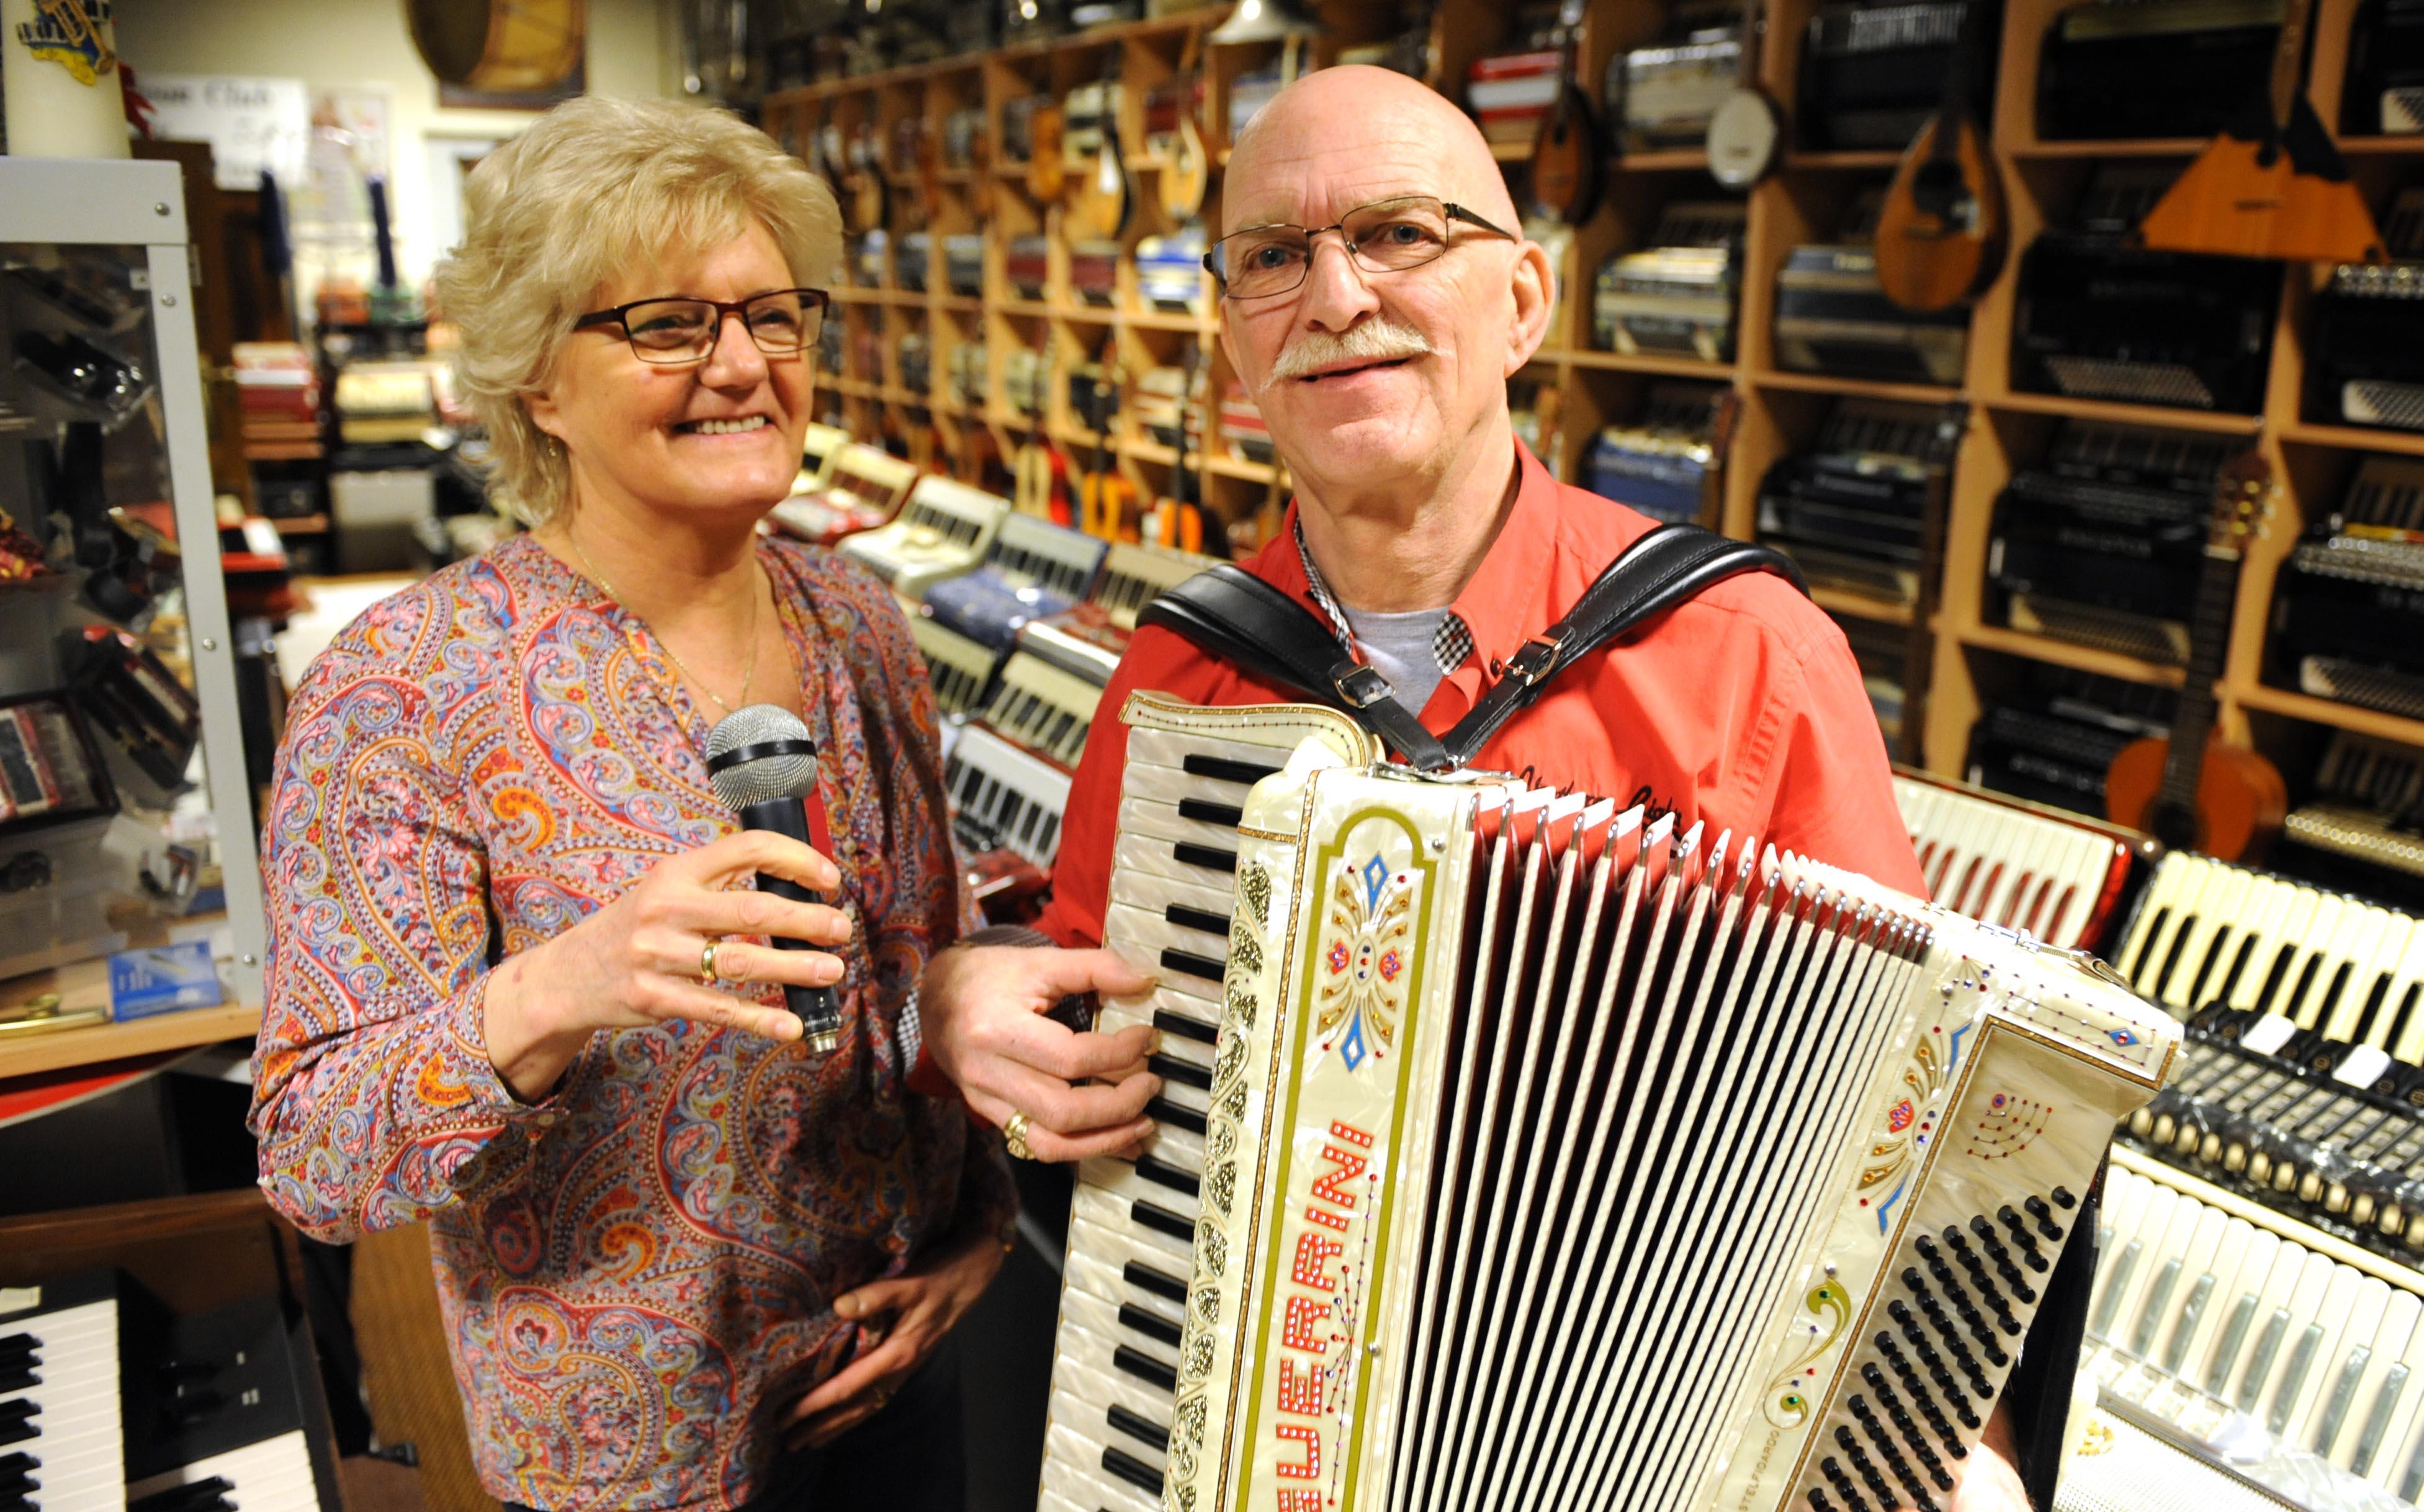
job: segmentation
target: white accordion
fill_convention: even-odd
[[[2153,1095],[2173,1064],[2178,1027],[2095,964],[1827,868],[1599,801],[1486,774],[1412,776],[1345,717],[1304,705],[1211,710],[1135,695],[1105,943],[1160,979],[1147,997],[1105,1004],[1103,1027],[1160,1026],[1158,1133],[1144,1157],[1081,1167],[1068,1249],[1041,1506],[1059,1512],[1409,1512],[1487,1507],[1860,1512],[1942,1507],[1998,1394],[2116,1121]]]

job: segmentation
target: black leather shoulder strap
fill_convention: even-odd
[[[1450,756],[1459,766],[1471,760],[1507,720],[1540,697],[1549,682],[1587,653],[1629,633],[1719,582],[1746,572],[1764,571],[1783,577],[1804,594],[1808,591],[1797,566],[1772,548],[1736,540],[1693,525],[1668,524],[1645,533],[1608,565],[1561,621],[1526,642],[1508,661],[1505,677],[1487,692],[1444,740]]]
[[[1138,624],[1171,629],[1204,650],[1268,679],[1344,711],[1420,770],[1439,771],[1451,765],[1442,743],[1395,700],[1393,688],[1379,671],[1356,660],[1318,618],[1284,593],[1233,564],[1220,564],[1164,592],[1139,613]]]
[[[1219,565],[1165,592],[1140,612],[1138,623],[1168,629],[1210,653],[1348,713],[1418,770],[1442,772],[1464,764],[1512,717],[1539,697],[1549,683],[1582,657],[1728,578],[1748,571],[1775,572],[1807,592],[1797,568],[1779,552],[1687,525],[1667,525],[1643,535],[1603,572],[1564,619],[1526,643],[1508,662],[1505,676],[1443,739],[1432,735],[1397,700],[1383,675],[1353,658],[1321,621],[1285,594],[1233,565]]]

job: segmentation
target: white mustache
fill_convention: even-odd
[[[1392,361],[1429,355],[1436,347],[1421,331],[1377,314],[1339,333],[1309,332],[1281,353],[1260,387],[1267,389],[1278,383],[1306,377],[1325,368],[1343,363]]]

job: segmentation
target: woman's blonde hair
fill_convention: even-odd
[[[673,247],[712,248],[761,222],[782,250],[791,275],[803,287],[829,287],[841,255],[839,214],[831,189],[759,131],[726,112],[668,102],[582,96],[559,104],[479,164],[465,181],[465,240],[436,270],[437,295],[444,317],[458,328],[457,390],[485,427],[491,442],[491,485],[501,503],[528,525],[543,525],[569,501],[569,464],[563,447],[534,425],[522,397],[546,386],[563,340],[606,283],[636,262]]]

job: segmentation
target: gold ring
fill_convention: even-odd
[[[872,1403],[875,1409],[880,1411],[886,1406],[891,1398],[891,1393],[888,1390],[878,1388],[872,1393]]]
[[[717,963],[717,955],[722,940],[710,939],[703,947],[700,962],[700,979],[704,984],[716,985],[720,981]]]
[[[1024,1160],[1033,1160],[1035,1156],[1027,1140],[1027,1133],[1029,1123],[1029,1116],[1024,1111],[1013,1111],[1001,1127],[1008,1153],[1014,1157]]]

